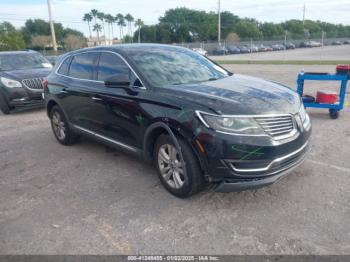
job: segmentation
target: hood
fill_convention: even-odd
[[[299,96],[296,92],[285,86],[277,83],[253,77],[236,74],[219,80],[193,84],[187,84],[168,87],[166,88],[169,92],[171,90],[183,101],[187,101],[201,106],[204,110],[214,112],[218,114],[238,114],[243,115],[282,114],[290,113],[294,114],[299,111],[300,104],[300,100]]]
[[[0,75],[5,77],[20,81],[25,79],[38,78],[45,77],[49,75],[51,71],[51,69],[45,68],[41,68],[39,69],[30,69],[22,70],[6,71],[0,72]]]

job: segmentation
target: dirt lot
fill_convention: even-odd
[[[212,56],[211,58],[215,60],[245,60],[249,61],[260,60],[311,60],[315,61],[322,60],[350,60],[350,45],[345,45],[341,46],[329,46],[314,48],[300,48],[292,50],[281,51],[267,52],[263,52],[247,54],[232,55],[222,56]]]
[[[337,120],[331,120],[325,110],[309,110],[313,123],[313,148],[306,162],[287,177],[272,186],[258,190],[236,193],[222,194],[206,191],[186,200],[177,199],[166,192],[160,184],[153,168],[139,160],[85,139],[70,148],[59,145],[53,136],[44,110],[36,110],[0,117],[0,254],[126,254],[130,253],[159,254],[320,254],[350,254],[350,155],[348,147],[350,143],[350,110],[346,109]],[[300,70],[301,66],[231,65],[230,69],[236,72],[261,76],[295,86],[296,73]],[[305,70],[333,70],[333,66],[313,67],[305,66]]]

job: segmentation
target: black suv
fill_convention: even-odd
[[[0,52],[0,109],[5,114],[9,114],[12,109],[19,107],[24,107],[43,106],[42,94],[43,90],[42,82],[47,75],[51,72],[52,66],[49,61],[44,58],[40,53],[29,50],[27,51],[22,51]]]
[[[69,145],[75,142],[80,135],[86,135],[105,143],[142,156],[146,159],[154,162],[159,174],[160,180],[167,190],[179,197],[187,197],[199,191],[208,183],[218,191],[225,192],[242,190],[271,184],[302,162],[307,152],[311,130],[310,120],[297,93],[282,85],[251,77],[231,73],[208,59],[188,49],[166,45],[140,44],[84,49],[66,54],[59,61],[44,86],[44,93],[47,109],[54,134],[61,144]]]

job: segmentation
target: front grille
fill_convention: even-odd
[[[302,146],[302,147],[291,153],[277,158],[271,161],[265,160],[267,161],[259,160],[248,160],[243,162],[240,160],[224,160],[233,172],[235,176],[240,177],[260,177],[273,175],[289,169],[295,166],[300,163],[304,158],[309,149],[308,142]]]
[[[293,119],[292,115],[283,115],[279,116],[275,116],[257,117],[255,118],[256,120],[266,133],[273,137],[278,137],[290,134],[295,128]]]
[[[33,79],[28,79],[22,80],[22,82],[25,86],[26,87],[30,89],[38,90],[42,90],[43,88],[42,82],[44,81],[44,78],[31,78]]]

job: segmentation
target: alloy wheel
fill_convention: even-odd
[[[66,129],[65,124],[59,112],[58,113],[57,111],[53,113],[52,118],[52,122],[54,131],[59,140],[64,140],[66,136]]]
[[[160,172],[167,184],[173,188],[178,189],[184,185],[185,181],[185,177],[183,168],[179,153],[175,146],[168,144],[164,144],[159,148],[158,155],[158,163]]]

